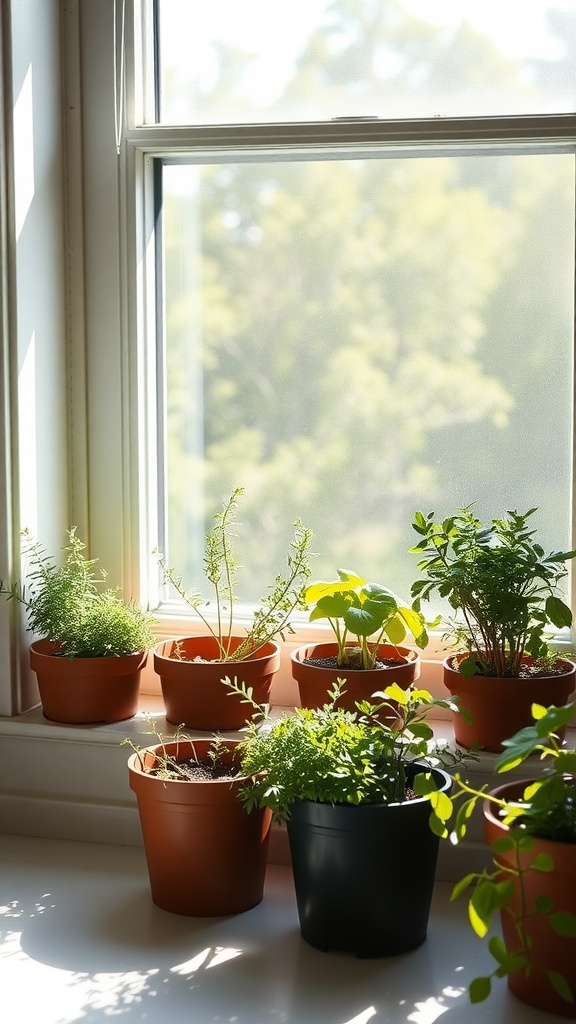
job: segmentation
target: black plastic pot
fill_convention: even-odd
[[[287,824],[301,933],[308,943],[321,950],[347,951],[363,958],[392,956],[415,949],[425,941],[435,877],[439,840],[429,828],[430,803],[425,797],[395,804],[353,805],[332,805],[306,801],[295,801]],[[434,768],[432,773],[439,790],[449,792],[452,782],[447,772]],[[412,774],[430,769],[418,764]]]

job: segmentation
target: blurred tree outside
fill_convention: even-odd
[[[332,576],[337,567],[353,569],[406,595],[415,573],[410,523],[416,507],[442,514],[475,500],[481,516],[537,505],[543,544],[558,548],[569,544],[574,246],[574,156],[563,153],[501,154],[491,154],[326,159],[167,165],[163,168],[167,425],[167,554],[189,584],[202,588],[202,539],[210,517],[236,485],[245,487],[238,527],[242,601],[257,600],[284,558],[292,521],[298,516],[315,531],[314,576]],[[315,30],[277,104],[279,112],[308,97],[323,104],[336,88],[358,93],[387,53],[396,73],[370,92],[394,106],[394,96],[405,96],[414,110],[436,82],[452,82],[457,67],[461,90],[490,104],[492,83],[505,80],[523,110],[542,78],[546,95],[554,95],[554,67],[562,84],[569,72],[565,61],[531,62],[529,78],[468,25],[450,37],[393,5],[358,0],[336,3],[339,45],[332,45],[335,26]],[[195,101],[206,109],[233,107],[235,91],[251,57],[220,48],[212,89]],[[574,29],[561,16],[557,22],[563,35]]]

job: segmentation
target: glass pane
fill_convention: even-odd
[[[161,122],[178,124],[235,123],[326,120],[334,117],[371,116],[385,119],[444,116],[464,117],[573,111],[576,107],[576,6],[572,0],[402,0],[296,0],[283,8],[267,0],[215,0],[206,4],[158,0]]]
[[[417,560],[406,551],[416,538],[410,526],[415,509],[445,514],[474,501],[481,516],[537,506],[542,543],[551,548],[569,546],[574,244],[574,157],[550,154],[164,167],[165,311],[167,420],[167,549],[170,562],[202,590],[202,536],[209,518],[236,485],[247,488],[240,507],[241,599],[258,600],[283,561],[292,521],[298,516],[315,532],[314,576],[332,576],[336,568],[348,568],[407,595]]]

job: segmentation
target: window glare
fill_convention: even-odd
[[[315,533],[314,576],[332,576],[336,568],[349,568],[406,594],[416,573],[410,522],[417,507],[443,515],[474,500],[482,517],[538,506],[538,530],[545,547],[569,546],[574,245],[574,158],[568,155],[534,155],[163,166],[164,311],[166,339],[167,532],[165,549],[188,583],[202,588],[202,537],[210,517],[236,485],[247,488],[239,509],[240,599],[258,601],[284,561],[292,521],[299,516]]]
[[[280,19],[278,6],[268,0],[216,0],[208,4],[191,4],[178,0],[157,0],[160,47],[161,122],[174,124],[239,123],[270,121],[302,121],[361,116],[400,118],[444,116],[464,117],[573,111],[576,106],[576,6],[572,0],[392,0],[358,0],[353,5],[337,0],[293,0]]]

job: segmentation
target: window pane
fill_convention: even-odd
[[[242,600],[258,600],[283,561],[291,522],[298,516],[315,532],[314,576],[332,576],[336,568],[352,569],[405,595],[416,573],[410,522],[417,507],[443,515],[473,501],[482,517],[536,506],[543,544],[561,548],[569,545],[574,247],[574,158],[568,155],[526,155],[173,166],[163,168],[167,442],[165,550],[189,583],[202,587],[202,537],[209,518],[236,485],[247,488],[238,513]]]
[[[576,107],[576,5],[570,0],[395,0],[296,0],[282,7],[267,0],[217,0],[204,4],[170,0],[158,0],[161,118],[162,123],[189,124],[327,120],[334,117],[374,116],[386,119],[443,116],[464,117],[573,111]]]

